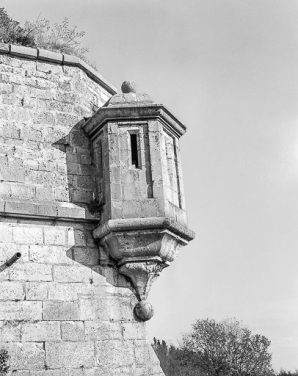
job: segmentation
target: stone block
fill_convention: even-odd
[[[32,187],[28,186],[19,184],[11,184],[11,192],[12,196],[18,197],[21,198],[31,199],[35,197],[35,187],[31,186]]]
[[[74,245],[77,246],[86,246],[87,244],[87,235],[86,231],[81,230],[77,229],[75,229],[74,232]]]
[[[92,269],[92,282],[94,286],[107,286],[107,280],[104,269],[102,266],[93,266]],[[111,274],[112,278],[114,274],[111,271]],[[111,284],[111,279],[110,282]]]
[[[150,364],[150,357],[149,348],[148,344],[144,341],[136,341],[135,344],[135,358],[137,366],[142,365]]]
[[[150,359],[150,363],[155,366],[159,367],[160,366],[160,362],[155,352],[152,347],[153,346],[148,346],[149,353]]]
[[[19,342],[21,339],[21,327],[20,325],[16,325],[15,321],[3,321],[1,322],[0,323],[0,335],[1,341],[6,342]]]
[[[12,226],[6,223],[0,222],[0,242],[9,243],[13,242],[12,241],[12,236],[13,232],[12,230]]]
[[[11,184],[9,183],[4,182],[0,182],[0,195],[1,199],[3,197],[9,197],[11,194]]]
[[[74,282],[78,283],[79,282],[90,282],[91,276],[91,269],[87,267],[80,266],[74,265],[64,266],[66,265],[54,265],[53,268],[53,277],[55,282],[65,282],[69,283]]]
[[[43,303],[43,319],[46,320],[64,321],[79,320],[79,311],[77,302],[73,302],[53,301],[47,301]]]
[[[145,340],[146,338],[145,324],[140,322],[122,322],[121,325],[123,334],[123,338],[126,340]]]
[[[38,206],[35,204],[34,204],[27,202],[23,202],[7,200],[6,203],[5,208],[5,212],[8,213],[13,214],[11,213],[18,214],[31,214],[36,215],[38,212]]]
[[[79,342],[80,341],[85,341],[85,338],[84,323],[79,321],[70,321],[66,322],[62,322],[61,325],[61,332],[62,340],[67,341]]]
[[[65,202],[69,202],[69,191],[65,189],[57,188],[55,188],[54,195],[56,200],[59,201]],[[65,215],[61,215],[61,213],[60,212],[59,216],[63,216]]]
[[[80,320],[96,320],[107,321],[111,319],[111,317],[109,314],[106,298],[106,297],[99,298],[99,297],[94,298],[88,297],[80,297],[79,302],[80,316]]]
[[[86,216],[86,209],[82,207],[76,206],[78,205],[70,204],[68,205],[64,203],[63,205],[59,206],[58,207],[58,215],[59,217],[70,218],[85,218]],[[68,191],[66,191],[67,193],[68,196]]]
[[[35,245],[31,245],[33,246],[29,246],[29,258],[31,262],[50,264],[73,264],[72,256],[70,252],[68,252],[68,247],[62,246]]]
[[[64,54],[63,55],[63,64],[66,65],[72,65],[77,66],[79,65],[80,59],[77,57],[72,55]]]
[[[71,200],[76,203],[90,204],[92,200],[93,196],[93,192],[90,190],[85,190],[79,189],[81,190],[76,189],[70,191],[71,195]]]
[[[52,200],[53,198],[53,190],[52,188],[40,187],[36,187],[36,199],[41,200]]]
[[[97,248],[81,247],[73,247],[74,261],[75,261],[83,265],[85,265],[94,266],[99,264],[99,253]]]
[[[68,228],[67,233],[67,245],[70,246],[74,246],[75,244],[75,234],[74,236],[75,229],[73,228]]]
[[[25,297],[23,286],[23,284],[19,282],[8,281],[6,282],[0,282],[0,300],[24,300],[24,295]]]
[[[44,242],[45,244],[58,245],[65,245],[67,244],[66,239],[66,228],[63,228],[55,226],[56,227],[45,227],[44,230]]]
[[[50,369],[65,368],[94,367],[94,342],[45,342],[46,355],[46,359],[47,365]]]
[[[23,226],[17,227],[18,226],[14,227],[13,228],[13,238],[14,242],[24,244],[42,244],[43,242],[43,229],[40,227],[36,226],[36,227]]]
[[[36,301],[19,301],[15,302],[9,301],[4,301],[6,302],[1,302],[0,307],[0,320],[41,320],[42,316],[42,302]]]
[[[27,322],[22,324],[22,342],[32,342],[57,341],[61,340],[60,326],[60,322],[52,321],[42,321],[38,322]]]
[[[48,283],[44,282],[26,282],[25,284],[25,288],[26,300],[46,300],[48,295]]]
[[[40,49],[38,49],[38,59],[42,60],[57,63],[61,63],[61,65],[63,60],[63,56],[62,54],[51,51]]]
[[[38,215],[53,217],[57,217],[58,215],[58,210],[56,205],[52,204],[39,204],[38,207]]]
[[[41,264],[31,263],[15,263],[10,267],[9,272],[10,278],[15,280],[30,281],[52,281],[52,265]]]
[[[119,367],[130,366],[134,364],[134,350],[132,341],[122,341],[117,340],[113,341],[99,341],[95,342],[96,364],[97,366],[108,367]]]
[[[10,356],[10,369],[15,370],[22,370],[26,369],[35,370],[41,370],[45,368],[45,352],[43,348],[43,343],[5,343],[0,343],[0,348],[6,349]]]
[[[90,295],[90,297],[93,293],[93,289],[91,283],[49,283],[48,286],[48,300],[74,301],[78,299],[78,295]]]
[[[37,49],[33,48],[16,45],[10,45],[10,54],[13,55],[22,57],[30,59],[37,59]]]
[[[85,321],[85,334],[86,340],[94,341],[107,340],[121,340],[122,338],[122,333],[121,326],[120,324],[116,322],[101,321]]]

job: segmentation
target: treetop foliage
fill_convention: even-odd
[[[153,348],[160,360],[162,369],[167,376],[270,376],[274,374],[271,364],[271,355],[268,351],[271,342],[264,336],[259,334],[252,334],[250,330],[235,319],[230,319],[219,322],[209,319],[200,319],[193,324],[191,332],[183,336],[182,342],[178,348],[172,345],[168,346],[165,341],[161,341],[154,338]],[[284,373],[277,376],[298,376],[298,375]]]
[[[61,23],[50,24],[50,21],[45,18],[39,18],[35,21],[26,21],[22,27],[19,22],[14,20],[9,16],[4,8],[0,8],[0,42],[8,43],[30,47],[35,47],[48,50],[77,56],[92,66],[96,69],[96,67],[93,62],[90,62],[86,56],[89,50],[86,48],[81,46],[81,39],[85,36],[85,31],[79,31],[76,26],[71,26],[67,17],[65,17]]]
[[[271,342],[264,336],[258,334],[253,335],[249,329],[245,327],[238,321],[234,319],[225,320],[220,322],[208,319],[202,319],[196,321],[193,325],[193,329],[191,333],[183,337],[183,346],[187,349],[194,352],[198,355],[199,361],[198,365],[202,370],[210,375],[217,376],[221,374],[235,376],[260,375],[267,375],[273,373],[271,365],[271,354],[267,352]]]

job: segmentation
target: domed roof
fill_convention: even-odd
[[[113,95],[102,107],[111,107],[115,106],[119,107],[126,106],[144,106],[149,105],[155,103],[147,93],[137,93],[136,84],[132,81],[124,81],[121,87],[122,93]]]

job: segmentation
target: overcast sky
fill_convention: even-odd
[[[164,271],[153,287],[149,299],[155,307],[155,316],[148,324],[149,336],[172,341],[180,339],[180,333],[189,331],[194,320],[200,318],[214,318],[218,320],[233,316],[242,321],[254,332],[266,335],[272,342],[273,363],[276,370],[298,368],[298,91],[298,0],[293,0],[85,0],[2,0],[1,4],[15,20],[35,19],[40,15],[58,23],[66,16],[82,30],[86,31],[84,42],[90,49],[90,57],[97,61],[100,73],[119,88],[125,79],[133,79],[138,85],[139,91],[147,91],[157,102],[164,103],[189,129],[181,140],[183,170],[190,227],[197,233],[196,239],[183,249],[178,259]]]

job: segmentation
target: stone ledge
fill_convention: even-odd
[[[100,84],[104,88],[111,94],[113,95],[117,93],[116,88],[109,81],[102,77],[98,72],[85,62],[79,58],[75,56],[57,53],[47,50],[28,47],[18,45],[14,45],[10,44],[0,43],[0,54],[6,54],[23,58],[34,60],[40,60],[44,62],[56,63],[62,65],[75,66],[79,68],[85,72],[92,80]]]
[[[34,202],[27,200],[20,200],[6,199],[4,200],[0,200],[0,217],[11,217],[35,219],[67,221],[86,222],[99,222],[100,218],[92,215],[86,207],[82,207],[71,203],[45,202]]]
[[[106,222],[102,225],[95,229],[93,233],[94,237],[99,239],[103,237],[112,232],[132,231],[136,230],[163,229],[169,230],[178,235],[183,239],[188,241],[192,240],[196,236],[194,232],[175,221],[165,217],[152,217],[148,218],[142,218],[124,219],[110,220]]]

